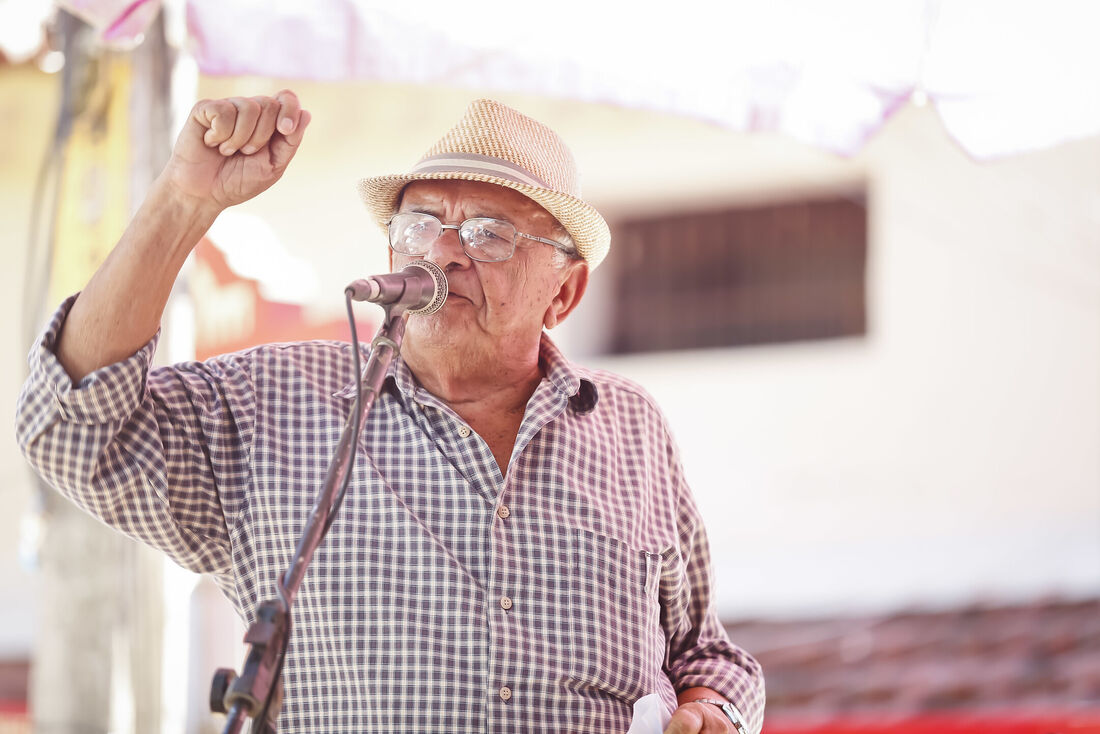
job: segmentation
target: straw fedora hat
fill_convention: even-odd
[[[406,184],[419,180],[467,180],[494,183],[519,191],[543,207],[560,222],[573,239],[579,253],[593,270],[607,254],[610,243],[610,231],[603,217],[589,204],[582,200],[575,163],[571,153],[559,136],[546,126],[496,101],[481,98],[470,104],[463,118],[421,158],[410,173],[366,178],[359,181],[357,190],[373,218],[383,229],[395,211],[399,194]]]

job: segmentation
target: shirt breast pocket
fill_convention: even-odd
[[[570,675],[578,683],[604,690],[629,702],[657,690],[664,652],[664,635],[660,622],[659,591],[662,558],[661,554],[635,549],[612,537],[585,530],[574,530],[572,540],[572,571],[570,579],[571,660]]]

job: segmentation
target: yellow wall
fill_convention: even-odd
[[[29,235],[30,209],[36,174],[52,133],[59,91],[59,78],[45,74],[30,66],[10,67],[0,67],[0,233],[0,340],[4,354],[0,362],[0,405],[9,407],[9,414],[25,374],[26,347],[21,328],[25,254]],[[34,615],[32,577],[21,570],[16,551],[20,522],[31,503],[29,472],[16,446],[11,419],[0,421],[0,529],[0,659],[25,657],[29,654]]]

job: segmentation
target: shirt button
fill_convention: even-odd
[[[508,610],[512,608],[513,604],[512,600],[509,597],[505,596],[500,599],[500,605],[504,610]]]
[[[458,432],[459,436],[463,438],[470,436],[471,432],[470,428],[464,425],[459,427]]]
[[[507,701],[511,698],[512,692],[510,688],[506,686],[499,688],[499,695],[502,700]]]
[[[500,505],[497,509],[496,513],[500,519],[507,519],[510,515],[510,509],[505,505]]]

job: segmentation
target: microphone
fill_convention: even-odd
[[[373,303],[385,306],[405,306],[410,314],[431,314],[441,309],[448,295],[448,284],[443,270],[434,263],[424,260],[417,260],[410,263],[399,272],[373,276],[351,282],[345,290],[353,300]]]

